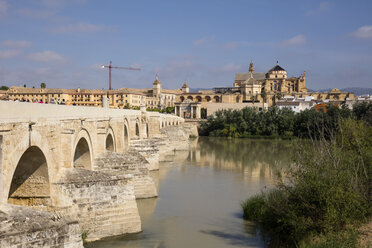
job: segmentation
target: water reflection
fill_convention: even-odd
[[[194,146],[188,151],[175,152],[167,157],[168,162],[161,163],[159,172],[151,172],[159,191],[159,197],[137,201],[142,222],[143,233],[131,234],[92,243],[88,247],[120,248],[119,247],[242,247],[264,247],[263,242],[257,232],[256,228],[252,223],[243,221],[241,215],[240,202],[250,196],[254,195],[267,185],[271,184],[276,170],[289,164],[293,148],[291,142],[272,140],[259,140],[210,138],[202,137],[194,141]]]

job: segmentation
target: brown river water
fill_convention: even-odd
[[[172,156],[167,157],[168,162],[161,162],[159,171],[151,173],[158,187],[159,197],[148,199],[137,200],[143,231],[137,234],[130,234],[103,240],[88,244],[86,247],[93,248],[124,248],[129,247],[138,248],[157,247],[170,248],[203,247],[207,248],[230,247],[264,247],[264,243],[255,225],[242,219],[241,201],[258,193],[266,187],[272,186],[275,182],[275,174],[290,163],[293,152],[291,141],[270,140],[234,139],[200,137],[194,141],[193,147],[188,151],[178,151]]]

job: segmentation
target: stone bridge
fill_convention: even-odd
[[[65,247],[82,247],[80,233],[84,234],[86,240],[90,241],[110,236],[141,231],[141,224],[136,203],[136,198],[157,197],[157,192],[154,182],[149,174],[149,170],[158,169],[161,158],[176,149],[188,149],[189,135],[196,134],[194,128],[186,125],[183,119],[176,116],[143,111],[25,103],[11,102],[0,102],[0,247],[17,246],[31,242],[29,236],[33,233],[33,237],[45,237],[31,239],[35,246],[54,247],[61,245]],[[17,224],[20,232],[13,232]],[[52,232],[45,236],[43,232]]]

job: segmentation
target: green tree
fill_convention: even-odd
[[[2,86],[1,85],[0,90],[8,90],[10,88],[6,86]]]
[[[46,89],[46,82],[45,84],[44,82],[40,84],[40,87],[44,89],[45,87]]]
[[[202,119],[206,119],[207,117],[207,109],[205,108],[201,108],[201,117]]]
[[[372,102],[360,102],[362,103],[357,103],[353,105],[353,113],[357,120],[363,120],[367,122],[371,125],[372,125]]]
[[[277,93],[276,94],[276,98],[279,100],[283,97],[281,93],[279,92]]]
[[[267,94],[265,90],[266,89],[262,89],[261,94],[261,96],[263,100],[263,106],[262,110],[264,111],[264,104],[266,101]]]
[[[27,87],[25,83],[23,87],[26,88]]]

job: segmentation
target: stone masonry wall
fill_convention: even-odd
[[[158,170],[159,168],[159,150],[156,141],[156,139],[144,139],[140,140],[132,140],[131,143],[131,147],[137,151],[147,160],[148,164],[148,169],[151,170]]]
[[[78,222],[67,218],[62,218],[55,214],[47,212],[35,210],[29,208],[6,204],[1,205],[0,218],[0,247],[13,248],[39,247],[44,248],[55,248],[59,247],[70,248],[83,248],[83,246],[80,229]]]
[[[87,234],[87,241],[92,241],[100,239],[104,237],[119,235],[126,233],[133,233],[141,231],[141,224],[134,193],[134,187],[125,176],[79,169],[70,169],[63,172],[63,175],[58,182],[54,184],[55,190],[60,191],[60,202],[56,203],[57,211],[78,220],[82,231]]]
[[[134,187],[134,192],[137,199],[141,198],[145,198],[154,197],[158,195],[154,181],[149,173],[148,167],[149,163],[147,161],[139,152],[132,148],[130,148],[123,153],[107,152],[100,157],[96,159],[95,164],[95,170],[106,172],[114,172],[118,174],[129,176],[130,174],[131,178],[130,184],[131,182]]]

